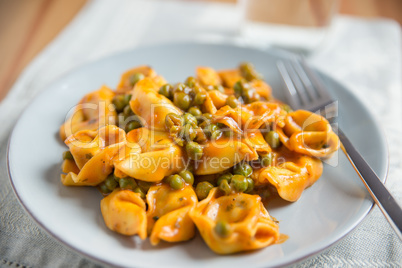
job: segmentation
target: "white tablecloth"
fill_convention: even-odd
[[[29,102],[49,83],[59,76],[81,64],[124,50],[131,49],[137,46],[163,42],[186,40],[199,40],[205,42],[249,42],[237,34],[241,15],[237,7],[230,4],[172,1],[141,1],[119,0],[112,1],[101,0],[89,2],[78,15],[58,37],[40,53],[22,73],[5,100],[0,103],[0,253],[0,267],[56,267],[65,266],[94,267],[99,265],[83,257],[60,243],[41,230],[22,208],[19,204],[12,190],[6,171],[6,151],[8,138],[18,116]],[[325,46],[311,56],[310,63],[345,83],[372,111],[384,129],[388,140],[390,155],[389,175],[386,185],[399,202],[402,203],[402,172],[401,153],[402,149],[401,38],[401,30],[396,22],[384,19],[366,20],[348,17],[336,17]],[[362,223],[341,241],[329,249],[296,265],[302,267],[315,265],[332,267],[355,266],[402,266],[402,245],[376,206]]]

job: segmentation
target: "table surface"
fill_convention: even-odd
[[[22,70],[71,20],[76,14],[85,4],[88,0],[71,0],[67,1],[57,0],[16,0],[10,1],[4,0],[0,0],[0,48],[0,90],[0,101],[4,98]],[[379,0],[340,0],[340,13],[368,17],[386,17],[394,19],[402,23],[402,5],[402,1],[398,0],[389,0],[385,1]],[[236,2],[236,0],[208,0],[211,1],[232,2]]]

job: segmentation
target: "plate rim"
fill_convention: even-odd
[[[262,48],[251,44],[244,44],[225,42],[180,41],[178,42],[166,42],[149,45],[141,45],[106,55],[96,59],[86,61],[58,75],[44,86],[44,90],[35,95],[25,107],[23,112],[16,119],[7,143],[6,156],[6,164],[8,177],[14,193],[18,201],[27,213],[38,225],[43,230],[50,236],[77,253],[99,264],[104,264],[116,267],[124,267],[89,254],[71,244],[66,242],[55,233],[51,231],[36,217],[33,214],[22,200],[15,186],[10,165],[10,149],[15,130],[19,124],[21,117],[25,115],[28,109],[36,100],[49,91],[57,84],[59,79],[64,79],[73,74],[79,69],[88,67],[95,64],[126,54],[131,53],[139,49],[150,49],[171,46],[201,46],[230,47],[253,50],[268,54],[274,53],[287,58],[294,57],[295,53],[275,47]],[[387,180],[389,172],[390,157],[389,152],[389,144],[383,128],[381,128],[376,116],[373,115],[364,102],[360,101],[356,93],[352,91],[341,81],[335,78],[330,74],[322,70],[312,67],[319,75],[344,88],[356,101],[360,103],[365,112],[372,121],[374,126],[378,132],[386,155],[383,174],[378,175],[382,183],[385,184]],[[300,254],[302,255],[276,265],[262,266],[265,267],[280,267],[292,265],[308,259],[328,249],[338,243],[359,226],[363,221],[372,211],[375,204],[374,200],[370,197],[371,204],[354,223],[337,237],[330,240],[326,246],[311,251],[307,254]]]

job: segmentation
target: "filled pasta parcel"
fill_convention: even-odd
[[[326,159],[339,149],[339,139],[326,119],[319,115],[303,110],[294,111],[287,105],[272,97],[272,89],[251,63],[242,63],[234,69],[217,70],[208,66],[197,66],[193,77],[183,74],[183,82],[169,82],[148,65],[137,66],[125,72],[114,89],[105,86],[85,95],[73,109],[60,129],[60,137],[68,148],[63,154],[61,181],[64,186],[96,187],[102,195],[100,210],[107,228],[123,236],[138,236],[143,240],[148,239],[154,247],[162,243],[186,242],[199,234],[210,249],[218,254],[229,254],[260,249],[283,241],[278,222],[268,211],[266,206],[275,197],[294,203],[321,177],[323,170],[322,159]]]

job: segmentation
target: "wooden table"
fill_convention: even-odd
[[[85,4],[87,0],[0,0],[0,100],[4,97],[24,67],[59,33]]]
[[[0,100],[3,99],[14,82],[23,69],[68,23],[84,5],[87,0],[0,0]],[[369,17],[388,17],[396,20],[402,24],[402,0],[340,0],[340,13]],[[236,2],[236,0],[207,0],[211,1]]]

